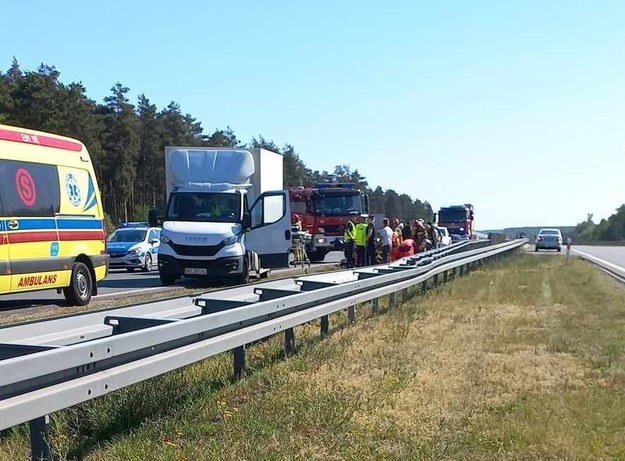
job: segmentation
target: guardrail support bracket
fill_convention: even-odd
[[[294,354],[296,350],[295,341],[295,332],[293,327],[285,329],[285,342],[284,346],[285,350],[285,356],[290,356]]]
[[[354,323],[356,321],[355,306],[353,305],[349,306],[348,307],[348,319],[350,323]]]
[[[328,337],[329,335],[329,315],[325,315],[321,317],[321,322],[320,333],[322,338]]]
[[[233,349],[234,373],[236,379],[241,379],[245,378],[246,372],[246,359],[245,346],[240,346]]]
[[[29,421],[29,425],[31,442],[31,461],[53,461],[49,435],[49,414]]]

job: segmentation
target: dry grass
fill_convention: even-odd
[[[478,270],[384,315],[360,320],[354,327],[338,330],[325,342],[314,341],[316,324],[298,328],[298,340],[309,338],[299,355],[276,363],[281,341],[277,338],[250,349],[251,374],[244,382],[228,385],[229,357],[218,357],[134,389],[117,394],[59,415],[55,442],[60,459],[123,460],[127,459],[320,460],[516,459],[577,460],[625,459],[625,289],[583,261],[574,260],[567,264],[564,258],[521,256],[512,261]],[[25,439],[15,431],[0,444],[0,455],[17,459],[25,454]],[[134,419],[131,424],[120,424],[126,418]]]

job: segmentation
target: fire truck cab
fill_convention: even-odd
[[[295,222],[299,219],[303,229],[312,234],[313,238],[307,248],[307,252],[311,261],[322,261],[328,252],[343,249],[343,237],[346,223],[351,220],[355,223],[360,222],[362,213],[368,213],[368,195],[355,188],[353,184],[345,183],[320,183],[308,188],[301,187],[289,190],[291,212]]]

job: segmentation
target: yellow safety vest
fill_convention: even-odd
[[[361,246],[366,246],[367,244],[367,224],[361,222],[356,225],[355,239],[356,245]]]

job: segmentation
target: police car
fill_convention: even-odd
[[[146,272],[151,270],[158,262],[158,249],[160,241],[160,228],[150,227],[148,223],[138,222],[126,222],[121,224],[120,228],[115,231],[108,237],[107,244],[107,250],[110,256],[110,268],[126,268],[130,273],[138,268]]]

